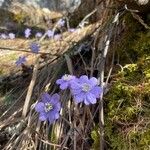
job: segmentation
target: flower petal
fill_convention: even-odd
[[[60,85],[60,89],[65,90],[63,89],[67,89],[69,85],[68,82],[65,82]]]
[[[88,76],[84,75],[82,75],[79,79],[80,82],[83,83],[88,83],[89,81]]]
[[[41,98],[42,102],[47,103],[45,102],[50,102],[51,96],[47,93],[43,93],[41,96]]]
[[[95,104],[96,103],[96,99],[95,95],[91,94],[93,93],[88,93],[86,96],[86,100],[92,104]]]
[[[43,112],[44,110],[44,103],[42,102],[40,102],[35,105],[35,110],[38,112]]]
[[[51,96],[51,100],[50,101],[52,105],[54,105],[59,102],[60,98],[60,96],[56,93]]]
[[[61,107],[61,104],[58,102],[55,106],[55,110],[58,111],[60,111]]]
[[[48,116],[48,120],[50,124],[54,122],[55,120],[55,114],[51,113],[49,113]]]
[[[60,116],[60,114],[58,113],[55,114],[55,119],[58,119]]]
[[[71,89],[76,90],[76,89],[80,89],[81,87],[81,86],[78,82],[78,80],[73,80],[75,81],[70,82],[70,85]]]
[[[39,115],[39,120],[43,121],[47,120],[46,114],[42,113]]]
[[[77,104],[81,102],[83,102],[84,98],[85,98],[85,94],[82,92],[79,94],[74,96],[74,100]]]
[[[85,105],[89,105],[90,103],[85,97],[84,101]]]
[[[91,85],[94,86],[98,85],[98,81],[95,77],[91,77],[90,80]]]
[[[62,79],[58,79],[56,82],[56,84],[61,84],[65,81]]]
[[[101,87],[97,86],[95,86],[90,92],[94,95],[95,95],[96,99],[97,97],[98,99],[103,91]]]
[[[80,88],[78,89],[71,89],[71,91],[72,95],[76,95],[80,94],[82,90]]]

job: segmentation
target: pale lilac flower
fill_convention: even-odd
[[[76,79],[76,77],[72,75],[64,74],[66,75],[62,76],[62,78],[57,80],[56,83],[56,84],[60,85],[60,89],[64,90],[65,89],[70,88],[70,85],[72,81]]]
[[[60,96],[57,94],[50,95],[47,93],[43,93],[41,97],[41,101],[36,104],[35,109],[38,113],[39,111],[39,120],[44,121],[48,120],[50,124],[54,122],[55,120],[59,118],[60,115],[59,112],[61,108],[60,100]]]
[[[101,95],[103,90],[102,89],[99,85],[98,87],[98,81],[95,77],[91,77],[90,79],[85,75],[84,75],[82,76],[78,79],[74,80],[75,81],[71,83],[71,91],[73,95],[74,99],[74,100],[77,104],[81,102],[83,102],[87,105],[91,104],[95,104],[96,103],[96,99],[101,97],[99,96]]]
[[[29,37],[31,34],[31,29],[27,28],[24,32],[26,38],[30,38]]]
[[[50,30],[49,29],[46,33],[49,38],[52,38],[54,35],[54,31]]]
[[[55,35],[54,36],[54,40],[61,40],[62,39],[62,35],[61,34],[57,34]]]
[[[7,39],[8,38],[6,34],[3,33],[0,35],[1,39]]]
[[[65,24],[65,20],[64,19],[60,19],[57,23],[59,26],[63,27]]]
[[[16,62],[14,63],[18,66],[19,66],[25,63],[26,61],[26,56],[20,56]]]
[[[41,38],[42,37],[42,33],[41,32],[37,32],[35,35],[36,38]]]
[[[38,53],[40,49],[40,47],[38,43],[31,43],[30,48],[33,53]]]
[[[75,32],[77,30],[74,28],[69,28],[68,31],[71,32]]]
[[[13,33],[9,33],[8,35],[10,39],[15,39],[15,34]]]

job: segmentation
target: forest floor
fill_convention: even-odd
[[[30,81],[25,78],[20,77],[23,75],[16,76],[16,77],[11,79],[11,77],[15,76],[16,74],[22,70],[21,66],[16,66],[15,62],[16,62],[19,57],[19,56],[28,55],[28,59],[32,60],[27,62],[27,64],[28,65],[30,65],[34,60],[34,55],[33,57],[31,53],[28,54],[24,52],[16,51],[15,50],[16,49],[28,48],[27,47],[30,41],[32,40],[26,40],[18,38],[11,40],[8,39],[4,40],[1,39],[0,42],[0,48],[1,46],[0,54],[0,115],[5,114],[6,110],[12,106],[17,100],[18,96],[20,96],[20,93],[24,91],[24,89],[26,89]],[[7,115],[7,117],[5,116],[7,119],[14,111],[14,110],[18,110],[19,108],[23,106],[24,101],[19,100],[13,107],[13,110],[9,112]],[[10,50],[2,49],[3,48],[10,48],[14,49],[14,50]],[[1,123],[0,125],[1,127]]]
[[[22,52],[19,52],[15,51],[15,48],[18,48],[16,49],[27,47],[28,42],[22,39],[4,40],[1,39],[0,42],[0,47],[6,48],[10,48],[14,49],[14,51],[10,50],[5,50],[7,49],[2,50],[1,48],[0,53],[0,60],[1,58],[0,65],[0,76],[5,76],[15,73],[18,68],[17,68],[15,63],[18,58],[20,55],[24,55],[26,53]]]

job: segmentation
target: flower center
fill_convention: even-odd
[[[53,108],[52,104],[47,102],[46,104],[45,102],[45,109],[44,107],[46,113],[47,112],[48,112],[53,109]]]
[[[86,92],[90,91],[90,85],[89,85],[85,83],[85,84],[82,85],[82,91]]]
[[[65,74],[63,77],[63,80],[67,81],[71,80],[72,76],[70,75]]]

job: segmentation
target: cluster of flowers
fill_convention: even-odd
[[[97,102],[97,98],[101,98],[100,97],[103,91],[102,87],[98,86],[98,81],[95,77],[91,77],[89,80],[88,76],[84,75],[83,75],[79,78],[76,77],[72,75],[65,75],[61,77],[63,78],[57,80],[56,83],[57,84],[58,84],[61,90],[69,89],[72,95],[73,99],[76,104],[83,102],[84,102],[85,105],[95,104]],[[39,114],[39,120],[44,121],[48,120],[51,124],[52,123],[57,119],[58,119],[60,115],[59,112],[61,108],[60,97],[58,94],[50,95],[48,93],[44,93],[41,97],[41,101],[36,104],[35,109]]]
[[[32,52],[36,54],[38,54],[38,53],[40,49],[40,45],[38,43],[34,42],[33,43],[32,42],[30,46],[31,52]],[[15,63],[17,66],[20,66],[26,62],[27,60],[26,61],[27,56],[19,56],[19,57]]]
[[[69,89],[73,97],[74,102],[77,104],[83,102],[84,102],[85,105],[94,104],[96,103],[97,98],[99,98],[103,91],[101,87],[99,86],[98,85],[98,81],[95,77],[91,77],[89,80],[88,76],[84,75],[79,78],[76,77],[72,75],[65,75],[61,77],[63,78],[57,80],[56,83],[57,84],[59,85],[61,90]],[[36,104],[35,109],[38,113],[39,111],[39,120],[44,121],[48,120],[50,122],[48,123],[53,123],[55,120],[59,118],[60,114],[59,111],[60,113],[61,108],[60,97],[57,93],[52,95],[50,95],[47,93],[43,93],[41,96],[41,101]],[[46,33],[46,34],[49,38],[53,38],[57,40],[58,40],[61,38],[61,34],[54,34],[54,31],[50,30],[49,29]],[[40,48],[40,47],[37,42],[36,44],[35,42],[30,45],[30,48],[32,52],[37,54],[39,52]],[[26,56],[20,56],[16,63],[17,66],[24,64],[26,61]],[[31,35],[31,29],[27,28],[24,33],[26,38],[29,38]],[[57,24],[58,25],[61,27],[64,26],[65,22],[63,19],[60,19]],[[40,32],[39,32],[35,34],[36,38],[40,38],[44,35]],[[72,28],[69,29],[69,32],[73,32],[76,30]]]
[[[54,38],[56,40],[60,40],[61,38],[61,34],[58,34],[54,35],[54,31],[50,30],[49,30],[45,32],[47,33],[46,34],[48,38]],[[0,35],[0,39],[15,39],[16,37],[17,36],[13,33],[5,34],[6,33],[1,33]],[[25,28],[24,34],[25,38],[28,38],[32,35],[31,30],[32,29],[27,28],[26,30]],[[44,34],[42,32],[38,32],[35,34],[35,38],[41,38]]]
[[[60,40],[62,38],[61,34],[55,34],[53,30],[50,30],[46,31],[46,36],[47,34],[48,38],[54,38],[56,40]],[[33,43],[31,43],[30,48],[32,52],[37,54],[39,52],[40,48],[39,44],[35,42]],[[26,62],[26,58],[28,57],[24,56],[20,56],[15,63],[16,63],[17,66],[19,66],[25,63]],[[24,32],[25,38],[29,38],[32,34],[31,32],[32,32],[30,28],[26,28]],[[57,24],[59,27],[63,27],[65,25],[65,21],[64,19],[60,19],[57,23]],[[41,38],[43,35],[43,33],[41,32],[37,32],[35,35],[36,38]],[[11,33],[8,35],[12,38],[10,39],[14,39],[15,38],[15,34]],[[76,30],[73,28],[68,29],[69,32],[73,32]],[[5,37],[3,34],[3,38]]]
[[[15,39],[15,34],[13,33],[4,34],[6,33],[0,33],[0,39]]]
[[[49,30],[46,31],[46,36],[49,38],[53,38],[55,40],[59,40],[63,37],[62,36],[61,34],[55,34],[55,32],[54,31],[49,29]],[[26,38],[29,38],[31,35],[31,29],[27,28],[24,33]],[[41,38],[44,34],[41,32],[37,32],[35,35],[36,38]],[[73,28],[68,29],[69,32],[73,32],[76,30]]]
[[[62,38],[61,34],[54,34],[56,33],[52,30],[47,30],[46,33],[47,37],[50,38],[54,38],[56,40],[60,40]],[[58,26],[60,27],[64,27],[65,25],[65,20],[64,19],[60,19],[57,23]],[[24,33],[26,38],[29,38],[31,35],[31,29],[27,28]],[[41,32],[37,32],[35,35],[36,38],[41,38],[43,35],[43,33]],[[68,29],[69,32],[73,32],[76,30],[73,28]]]
[[[52,30],[47,30],[46,33],[47,37],[50,38],[54,38],[56,40],[60,40],[61,38],[61,34],[54,34],[54,31]],[[6,33],[1,33],[0,35],[0,39],[15,39],[16,35],[14,33],[4,34]],[[33,31],[29,28],[27,28],[26,30],[25,28],[24,34],[25,38],[29,38],[32,34],[31,32]],[[58,26],[61,27],[65,26],[65,20],[64,19],[60,19],[57,23]],[[38,32],[35,34],[35,38],[41,38],[44,34],[42,32]],[[73,28],[68,29],[69,32],[73,32],[76,30]]]

